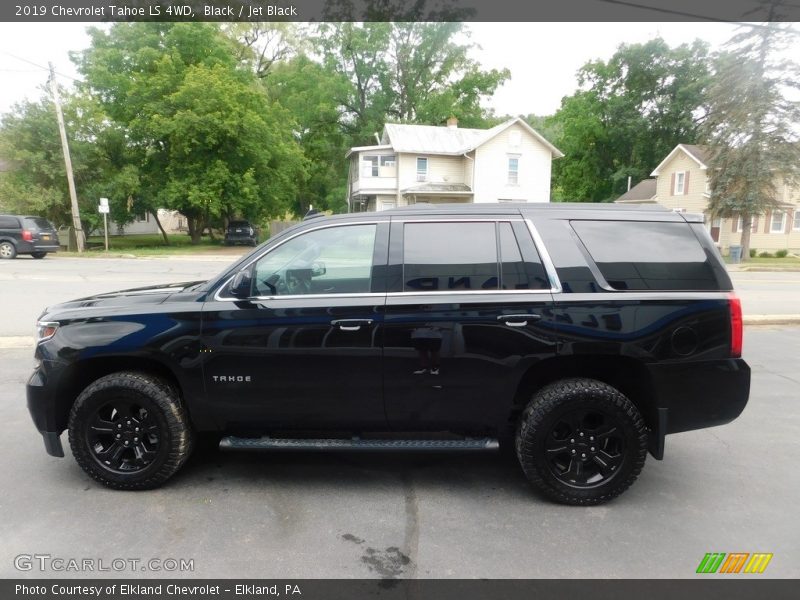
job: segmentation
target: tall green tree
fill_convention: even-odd
[[[92,47],[74,57],[85,80],[82,90],[96,98],[111,123],[124,129],[128,163],[137,170],[135,201],[153,211],[160,206],[176,209],[186,216],[192,241],[197,244],[205,227],[239,215],[254,219],[285,213],[297,195],[299,183],[306,178],[306,163],[293,129],[294,123],[289,113],[268,98],[249,67],[243,65],[235,41],[221,32],[218,25],[206,23],[117,23],[107,31],[91,29]]]
[[[555,199],[585,201],[608,201],[623,193],[629,176],[635,181],[645,179],[662,158],[679,143],[696,141],[709,78],[708,46],[700,40],[671,49],[660,37],[643,44],[621,45],[609,61],[590,61],[578,71],[579,91],[563,99],[560,109],[547,123],[547,129],[559,132],[558,138],[550,140],[565,153],[565,157],[554,163],[553,189]]]
[[[467,33],[462,23],[444,22],[383,22],[351,23],[325,23],[318,27],[314,39],[322,55],[323,65],[331,72],[337,74],[350,84],[336,99],[344,109],[342,124],[357,144],[371,143],[386,121],[441,124],[450,116],[457,116],[465,126],[483,126],[490,113],[481,106],[481,101],[491,95],[510,76],[507,70],[482,70],[477,62],[470,57],[471,44],[459,41]]]
[[[778,21],[744,28],[729,41],[725,50],[717,57],[715,77],[709,91],[709,112],[703,128],[706,140],[713,150],[709,168],[711,187],[710,210],[720,217],[742,217],[742,259],[748,261],[752,218],[781,207],[780,191],[784,185],[795,186],[800,183],[800,141],[797,136],[800,119],[800,103],[788,96],[800,90],[800,67],[784,53],[791,42],[796,41],[797,31]],[[777,10],[779,3],[769,2],[770,10]]]

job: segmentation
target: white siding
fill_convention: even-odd
[[[488,142],[477,148],[475,159],[475,171],[474,202],[497,202],[504,199],[532,202],[550,202],[551,151],[520,125],[513,125]],[[508,157],[519,155],[519,172],[517,185],[508,185]],[[519,146],[512,146],[509,139],[512,131],[518,131],[521,139]]]
[[[416,164],[418,157],[428,159],[428,176],[426,182],[433,183],[470,184],[465,179],[464,156],[442,156],[419,154],[399,154],[399,189],[403,190],[423,183],[417,181]]]

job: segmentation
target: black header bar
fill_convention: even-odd
[[[3,0],[0,4],[0,22],[221,21],[450,21],[501,22],[650,22],[654,21],[737,22],[800,21],[800,0],[220,0]]]

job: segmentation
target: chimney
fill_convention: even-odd
[[[458,119],[454,116],[452,116],[447,119],[447,128],[450,129],[457,129],[458,127]]]

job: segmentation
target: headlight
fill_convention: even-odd
[[[57,322],[37,321],[37,343],[45,341],[53,337],[61,324]]]

